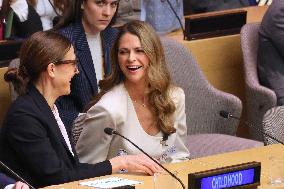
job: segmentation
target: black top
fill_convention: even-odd
[[[43,30],[42,23],[38,14],[32,6],[28,5],[28,17],[26,21],[22,22],[20,20],[18,16],[14,13],[12,29],[12,37],[15,38],[24,38],[28,37],[34,33],[38,31],[42,31]]]
[[[62,135],[58,125],[50,108],[45,99],[33,85],[29,85],[27,94],[19,97],[17,99],[11,106],[7,114],[0,137],[0,159],[21,176],[36,187],[44,187],[44,186],[57,184],[93,177],[111,174],[112,168],[109,161],[105,161],[94,165],[82,163],[79,163],[72,141],[70,141],[75,156],[74,158],[68,148]],[[68,133],[70,138],[71,140],[70,133]]]

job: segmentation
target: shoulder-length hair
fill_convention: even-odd
[[[147,80],[148,87],[146,92],[152,112],[155,114],[157,127],[164,133],[168,135],[176,131],[176,130],[173,126],[174,119],[172,118],[176,108],[173,101],[170,97],[171,79],[170,74],[168,70],[166,65],[164,51],[161,42],[159,38],[153,29],[150,25],[144,22],[140,21],[133,21],[124,25],[121,29],[115,42],[111,52],[111,58],[112,70],[110,76],[105,79],[100,81],[99,84],[101,91],[89,105],[87,108],[88,109],[93,105],[97,103],[102,96],[115,86],[122,82],[124,80],[124,76],[122,71],[119,66],[118,61],[118,55],[120,40],[123,35],[127,33],[133,34],[139,38],[142,47],[146,55],[149,59],[149,66],[147,70]]]

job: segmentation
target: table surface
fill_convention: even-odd
[[[189,173],[191,173],[213,169],[226,166],[234,165],[242,163],[250,162],[254,161],[261,162],[261,186],[257,187],[260,189],[279,189],[284,188],[284,184],[275,186],[269,186],[269,175],[270,167],[269,157],[278,157],[284,159],[284,146],[279,144],[275,144],[273,145],[267,146],[240,151],[227,153],[211,156],[195,159],[179,163],[167,164],[166,167],[172,171],[177,172],[177,176],[182,180],[187,188],[187,177]],[[136,189],[150,189],[154,188],[153,180],[152,176],[139,175],[127,174],[114,174],[110,176],[114,176],[143,182],[142,184],[136,185]],[[86,189],[91,187],[81,186],[79,183],[82,181],[77,181],[69,183],[45,187],[45,189]],[[83,180],[88,181],[97,179],[101,178],[110,177],[109,175],[104,177],[94,178]],[[177,185],[176,188],[182,188]]]

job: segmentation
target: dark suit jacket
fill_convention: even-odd
[[[12,104],[7,114],[2,130],[0,138],[0,159],[31,184],[37,187],[41,187],[49,185],[57,184],[93,177],[104,175],[111,174],[112,168],[109,161],[105,161],[94,165],[79,163],[72,141],[71,144],[75,158],[70,152],[61,133],[53,114],[45,99],[33,85],[30,85],[26,95],[18,97],[16,101]]]
[[[263,18],[260,28],[259,34],[260,34],[259,38],[258,61],[257,68],[258,66],[258,73],[259,79],[261,84],[275,91],[279,105],[284,105],[284,0],[273,0],[272,4],[271,4]]]
[[[14,184],[15,182],[15,180],[11,179],[13,178],[8,177],[4,174],[0,172],[0,189],[2,189],[8,185],[10,184]]]
[[[93,62],[91,54],[86,37],[84,29],[81,22],[71,24],[71,25],[58,31],[63,35],[69,39],[72,43],[75,49],[76,56],[79,61],[79,68],[80,74],[76,75],[72,80],[71,87],[71,91],[70,95],[58,98],[57,104],[59,111],[65,125],[72,126],[73,121],[77,116],[79,112],[82,112],[85,107],[92,99],[98,92],[98,88],[97,84],[96,73]],[[111,67],[110,60],[110,50],[117,36],[118,30],[110,27],[101,32],[102,38],[104,58],[104,63],[105,73],[108,75],[110,72]]]

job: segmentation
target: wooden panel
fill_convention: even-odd
[[[6,67],[2,67],[4,68],[0,68],[0,127],[2,126],[3,120],[8,108],[10,105],[11,101],[10,94],[9,85],[8,83],[4,81],[4,75],[8,68]]]

